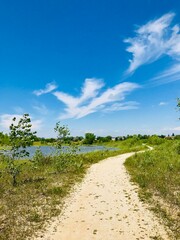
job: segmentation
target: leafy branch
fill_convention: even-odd
[[[8,159],[7,164],[7,169],[8,173],[12,176],[13,181],[12,182],[14,187],[17,183],[17,177],[19,174],[21,170],[21,165],[17,165],[15,161],[17,159],[24,157],[28,157],[29,153],[26,148],[27,147],[32,145],[35,137],[36,132],[32,132],[31,129],[32,126],[31,121],[29,114],[24,114],[22,118],[16,124],[16,118],[15,116],[12,120],[12,124],[10,126],[10,131],[9,136],[11,148],[10,152],[11,154]]]

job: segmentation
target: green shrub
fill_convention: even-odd
[[[178,141],[175,145],[174,143],[174,148],[175,154],[176,152],[179,156],[180,154],[180,141]]]
[[[40,148],[41,147],[37,147],[34,155],[32,159],[32,162],[33,160],[34,164],[41,165],[43,162],[44,155],[43,154]]]
[[[55,186],[53,187],[52,188],[47,190],[47,193],[50,195],[56,195],[63,196],[64,195],[64,191],[62,187]]]
[[[136,154],[126,160],[125,165],[131,176],[132,181],[137,182],[141,189],[140,194],[141,198],[145,199],[149,199],[151,197],[156,196],[160,199],[166,204],[164,209],[167,209],[167,206],[170,206],[169,210],[170,217],[175,224],[178,220],[174,216],[174,209],[180,209],[180,151],[180,142],[175,140],[171,141],[167,140],[165,142],[154,149],[154,150]],[[176,230],[174,234],[177,234]]]
[[[165,143],[165,139],[161,138],[156,135],[154,135],[150,137],[149,138],[147,141],[148,144],[155,145],[159,145],[163,143]]]

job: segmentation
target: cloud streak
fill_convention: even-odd
[[[165,128],[162,130],[166,131],[171,131],[180,132],[180,126],[175,126],[177,127]]]
[[[109,111],[116,111],[128,109],[134,109],[136,105],[131,102],[127,103],[122,102],[127,94],[140,87],[138,84],[126,82],[118,84],[111,88],[105,89],[107,90],[101,91],[105,84],[102,79],[97,79],[93,78],[91,79],[86,79],[84,84],[82,88],[80,97],[74,97],[71,95],[63,92],[57,91],[52,93],[57,99],[65,104],[65,113],[60,116],[61,119],[74,118],[78,119],[86,116],[92,113],[100,111],[102,112]],[[137,103],[136,106],[137,109]]]
[[[48,111],[47,107],[43,104],[37,104],[33,106],[33,110],[34,108],[38,113],[43,115],[47,115],[49,111]]]
[[[52,82],[53,83],[50,83],[46,84],[46,85],[45,89],[42,89],[33,91],[33,95],[34,93],[37,97],[38,96],[49,93],[56,89],[57,89],[58,86],[56,84]]]
[[[180,131],[180,125],[179,127],[175,127],[170,130],[179,131]]]
[[[149,64],[156,61],[164,56],[168,56],[172,61],[172,65],[165,71],[157,75],[152,81],[161,81],[161,84],[173,81],[176,81],[180,79],[180,28],[178,24],[173,25],[172,22],[175,16],[175,13],[168,13],[157,19],[150,21],[144,25],[137,28],[135,32],[135,37],[125,39],[124,42],[129,44],[126,50],[133,55],[129,61],[130,65],[127,71],[127,74],[133,73],[136,70],[142,65]]]
[[[168,102],[164,102],[162,100],[159,104],[159,106],[163,106],[168,105]]]
[[[127,110],[134,109],[138,109],[139,105],[139,103],[135,101],[127,101],[129,102],[121,103],[115,103],[110,106],[111,107],[107,107],[102,111],[106,113],[116,111]]]
[[[21,117],[22,119],[22,115],[16,114],[4,114],[0,115],[0,125],[3,129],[8,130],[9,130],[9,126],[11,125],[12,121],[13,118],[16,117],[16,120],[19,121],[20,119]],[[43,124],[42,120],[36,119],[36,120],[31,117],[29,118],[33,119],[31,121],[32,126],[32,130],[35,131],[41,129]]]
[[[175,64],[166,70],[160,73],[156,76],[150,80],[150,82],[156,85],[158,85],[172,82],[180,80],[180,63],[175,63]]]

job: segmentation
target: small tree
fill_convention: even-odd
[[[54,156],[55,162],[55,166],[57,171],[60,172],[70,171],[73,169],[79,170],[82,166],[82,162],[81,161],[77,161],[77,153],[78,149],[76,145],[74,145],[72,141],[67,141],[67,139],[69,139],[70,132],[67,126],[63,125],[61,127],[60,122],[58,122],[55,127],[54,129],[57,134],[56,145],[57,150],[64,150],[62,151],[57,153],[55,157]],[[68,144],[65,150],[62,149],[62,144],[63,144],[66,143]]]
[[[15,186],[17,183],[17,176],[19,175],[20,171],[20,165],[15,164],[15,159],[29,156],[29,152],[26,149],[26,147],[31,146],[33,143],[35,137],[36,132],[32,132],[31,130],[32,124],[31,126],[31,121],[29,115],[30,114],[24,114],[22,118],[19,120],[17,124],[16,123],[16,117],[13,118],[10,127],[9,140],[10,138],[11,151],[10,149],[11,154],[9,158],[8,159],[8,171],[11,175],[13,179],[13,185]]]
[[[95,136],[93,133],[86,133],[85,135],[84,144],[92,144],[95,140],[96,137]]]
[[[62,145],[62,143],[64,143],[66,138],[70,135],[70,132],[67,126],[63,125],[62,127],[60,124],[60,122],[57,122],[55,127],[54,130],[57,134],[56,145],[57,148],[60,149],[61,149]]]

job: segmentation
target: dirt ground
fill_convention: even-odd
[[[73,192],[67,200],[62,214],[53,221],[47,228],[44,233],[39,236],[37,240],[43,239],[44,240],[118,240],[161,239],[169,239],[164,227],[152,212],[148,210],[148,206],[139,200],[137,192],[137,187],[130,182],[130,178],[123,164],[126,158],[132,155],[134,153],[129,153],[109,158],[91,166],[86,175],[82,183],[76,185]]]

